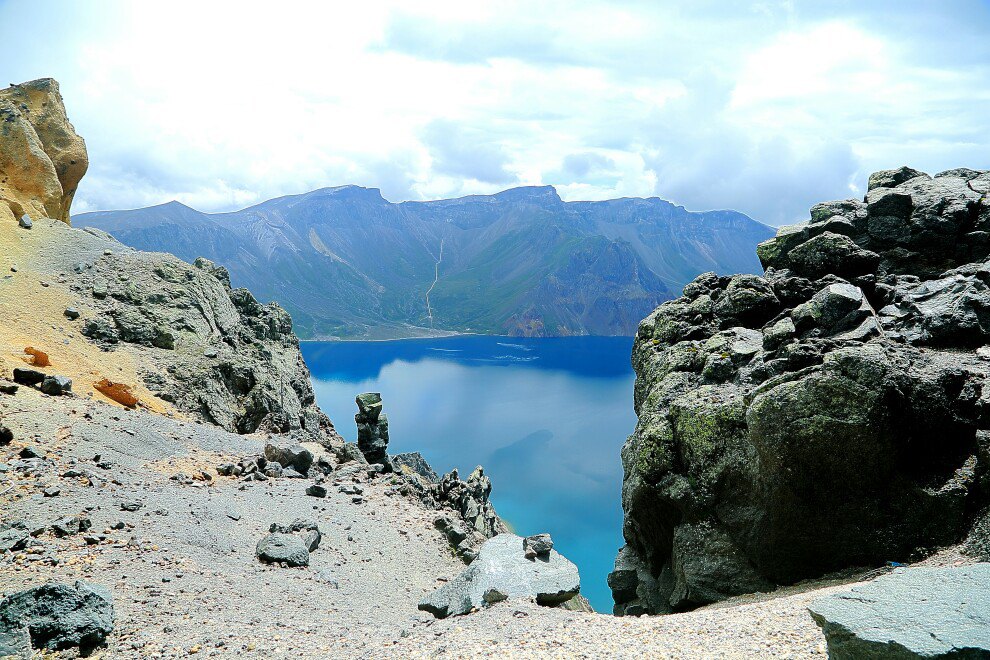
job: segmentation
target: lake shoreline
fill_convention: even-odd
[[[579,338],[621,338],[634,339],[636,335],[559,335],[539,337],[524,337],[483,333],[458,332],[442,335],[430,335],[376,339],[344,339],[340,338],[300,339],[300,343],[378,343],[417,340],[440,340],[461,337],[485,337],[520,340],[564,339]]]

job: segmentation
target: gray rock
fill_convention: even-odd
[[[828,286],[817,293],[807,302],[795,308],[791,314],[794,326],[799,332],[804,333],[813,328],[820,328],[824,335],[828,336],[857,327],[865,320],[875,314],[861,289],[846,283],[836,283]]]
[[[142,501],[136,500],[127,500],[120,502],[120,508],[125,511],[132,511],[130,512],[138,511],[143,505]]]
[[[292,567],[305,566],[309,564],[310,554],[306,541],[295,534],[279,533],[271,533],[260,540],[256,547],[256,556],[264,563],[280,563]]]
[[[553,542],[550,534],[543,533],[526,537],[523,541],[523,547],[525,556],[530,559],[542,556],[548,555],[553,547]]]
[[[69,307],[64,310],[64,314],[67,318],[71,320],[75,320],[79,318],[81,314],[80,314],[79,310],[73,307]]]
[[[33,226],[33,222],[29,215],[25,214],[19,220],[19,227],[26,229],[31,229]]]
[[[545,558],[527,559],[523,552],[523,538],[510,534],[501,534],[485,542],[475,560],[458,576],[423,600],[418,609],[430,612],[439,618],[466,613],[506,598],[534,598],[540,605],[555,606],[571,599],[580,592],[580,581],[577,567],[554,550]]]
[[[939,658],[990,658],[990,563],[946,568],[924,567],[900,568],[871,582],[853,587],[850,591],[831,595],[813,602],[809,608],[810,613],[825,635],[829,657],[838,660],[866,658],[930,659]]]
[[[419,452],[409,452],[391,456],[393,471],[405,474],[415,474],[428,483],[438,483],[440,478]]]
[[[19,550],[23,548],[30,537],[29,530],[27,524],[22,521],[13,521],[0,525],[0,553]]]
[[[50,527],[54,535],[58,537],[70,536],[84,532],[88,530],[92,527],[92,522],[88,517],[80,515],[68,516],[60,518],[53,522]]]
[[[313,520],[302,518],[297,518],[287,525],[276,523],[272,523],[269,529],[270,533],[293,534],[298,535],[303,541],[309,551],[312,552],[318,548],[322,537],[322,535],[317,523]]]
[[[78,647],[83,654],[87,654],[103,643],[114,628],[115,617],[112,596],[106,588],[79,580],[71,585],[54,582],[8,595],[0,601],[0,646],[9,645],[23,654],[23,634],[19,631],[28,630],[32,647],[52,651]]]
[[[281,464],[283,468],[291,468],[303,474],[307,473],[314,461],[314,456],[308,449],[295,442],[271,441],[265,445],[265,459]]]
[[[71,394],[72,386],[72,380],[67,377],[59,375],[51,375],[44,378],[40,388],[43,393],[53,396],[58,396]]]

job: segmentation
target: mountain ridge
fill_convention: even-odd
[[[754,246],[773,235],[772,229],[738,212],[727,210],[692,212],[657,197],[565,202],[553,186],[521,186],[496,193],[441,200],[390,202],[375,188],[346,184],[267,200],[238,211],[205,214],[176,201],[141,209],[87,213],[75,216],[76,225],[101,229],[137,249],[170,252],[190,261],[202,256],[227,266],[234,283],[254,290],[262,300],[277,300],[295,317],[298,331],[306,339],[347,338],[375,339],[462,332],[525,336],[632,335],[639,319],[702,271],[759,272]],[[444,260],[437,266],[441,242],[444,246]]]

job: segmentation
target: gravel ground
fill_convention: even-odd
[[[119,624],[104,655],[109,658],[170,658],[190,656],[275,658],[538,657],[810,657],[823,654],[823,638],[804,608],[820,591],[665,617],[622,618],[549,609],[522,601],[511,601],[471,615],[438,621],[416,609],[418,600],[464,568],[432,525],[435,513],[393,491],[386,476],[359,477],[366,500],[358,505],[332,487],[326,500],[304,495],[308,480],[282,479],[248,483],[216,475],[215,464],[261,451],[264,437],[232,435],[221,430],[140,411],[129,411],[77,397],[51,398],[23,386],[16,395],[0,395],[0,414],[19,439],[0,453],[9,470],[0,473],[2,518],[42,526],[62,516],[84,513],[94,521],[91,532],[106,538],[89,546],[81,535],[56,539],[49,531],[38,537],[45,546],[40,552],[0,555],[0,590],[5,593],[53,580],[87,579],[110,587],[115,597]],[[271,523],[301,516],[316,518],[325,537],[307,569],[263,566],[254,556],[254,547]],[[34,475],[14,469],[19,451],[28,444],[47,456]],[[213,472],[213,481],[184,484],[169,478],[177,472],[192,474],[201,469]],[[60,477],[70,467],[92,476]],[[124,511],[122,502],[140,501],[138,511]],[[61,492],[46,498],[41,491],[55,485]]]
[[[263,438],[229,434],[217,429],[72,398],[50,398],[23,386],[15,396],[0,395],[0,415],[20,439],[0,451],[0,462],[12,465],[22,447],[29,444],[48,455],[37,476],[11,469],[0,474],[0,506],[3,521],[20,519],[41,527],[62,516],[86,513],[105,540],[88,546],[81,535],[55,539],[48,531],[38,537],[44,544],[43,552],[0,555],[0,591],[6,593],[52,580],[68,581],[82,578],[108,586],[114,592],[119,624],[106,657],[184,657],[191,654],[231,657],[355,657],[433,619],[415,608],[421,597],[464,568],[432,525],[435,515],[415,501],[392,493],[386,477],[362,479],[365,501],[357,505],[333,486],[326,500],[304,495],[308,480],[282,479],[247,483],[214,475],[212,486],[200,481],[186,486],[169,478],[175,471],[211,470],[217,463],[261,451]],[[290,569],[265,566],[254,557],[254,547],[272,522],[289,522],[300,515],[316,519],[325,537],[306,568]],[[94,477],[60,477],[69,467],[91,473]],[[138,511],[122,511],[121,502],[141,501]],[[52,485],[61,489],[57,497],[44,497],[41,490]],[[98,467],[93,459],[98,454],[108,469]],[[110,529],[120,520],[125,529]]]

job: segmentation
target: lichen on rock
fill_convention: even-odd
[[[990,364],[973,350],[990,342],[990,204],[990,172],[956,169],[933,177],[905,168],[872,175],[867,198],[817,204],[808,223],[784,228],[757,250],[766,270],[765,276],[703,274],[685,287],[683,296],[660,306],[640,324],[633,351],[637,428],[623,448],[624,546],[609,581],[619,614],[656,613],[685,610],[742,593],[768,589],[843,568],[912,559],[970,536],[970,547],[982,548],[976,517],[990,499],[990,388],[985,388]]]

